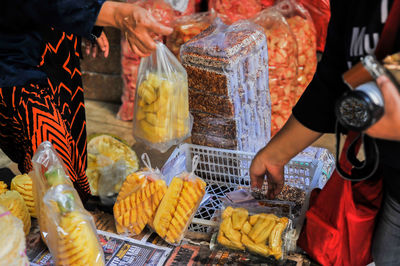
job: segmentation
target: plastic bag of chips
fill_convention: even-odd
[[[264,28],[267,40],[268,48],[268,64],[269,86],[271,97],[271,135],[275,135],[280,130],[291,114],[291,110],[297,100],[296,90],[297,82],[297,43],[295,37],[290,28],[286,20],[281,13],[273,7],[266,9],[250,20]]]
[[[283,14],[296,38],[298,51],[298,74],[297,78],[298,84],[296,92],[297,99],[300,97],[312,79],[315,73],[317,64],[316,35],[314,24],[310,15],[305,8],[294,0],[281,0],[276,4],[276,8]]]
[[[209,10],[215,10],[218,14],[222,14],[224,18],[221,18],[225,24],[231,24],[239,20],[251,18],[252,17],[262,10],[262,6],[258,0],[249,0],[245,1],[239,0],[209,0],[208,5],[209,3]]]

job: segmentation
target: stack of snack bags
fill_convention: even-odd
[[[4,206],[0,205],[0,247],[1,245],[0,254],[0,264],[10,266],[24,266],[29,265],[29,262],[25,252],[26,252],[25,235],[24,236],[23,224],[20,220],[13,216],[9,210]]]
[[[118,195],[117,200],[113,208],[117,232],[120,234],[127,234],[131,236],[140,234],[146,225],[147,224],[152,224],[155,213],[159,205],[167,190],[167,186],[159,170],[151,168],[150,161],[147,154],[143,154],[142,159],[147,168],[141,171],[128,175]]]
[[[138,89],[136,93],[135,109],[134,114],[134,136],[136,140],[141,141],[149,146],[162,152],[166,152],[172,146],[181,142],[190,136],[191,130],[191,118],[189,112],[188,87],[187,74],[185,70],[178,60],[168,49],[164,44],[158,42],[156,50],[148,57],[142,59],[140,66],[138,77]]]
[[[173,178],[156,212],[152,226],[156,233],[168,243],[174,245],[179,245],[185,234],[190,223],[202,200],[205,193],[206,183],[199,177],[194,174],[199,160],[197,155],[193,157],[192,173],[185,172]]]
[[[24,175],[18,175],[13,178],[11,184],[11,190],[14,190],[20,193],[28,209],[30,216],[34,217],[35,218],[37,217],[36,212],[34,199],[33,194],[32,181],[31,177],[27,174],[22,174]]]
[[[268,64],[269,86],[271,97],[271,135],[275,135],[280,130],[291,114],[291,110],[297,100],[296,88],[297,84],[297,44],[296,39],[286,20],[280,12],[276,8],[272,7],[264,10],[250,20],[264,28],[268,46]]]
[[[92,216],[85,210],[79,197],[70,180],[66,174],[61,160],[54,149],[50,142],[46,141],[39,146],[32,160],[35,172],[33,177],[35,198],[40,229],[43,238],[54,258],[57,265],[71,265],[77,263],[84,265],[104,265],[104,255],[98,239]]]

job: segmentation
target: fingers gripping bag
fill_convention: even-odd
[[[173,54],[168,49],[163,43],[157,43],[157,48],[150,56],[142,59],[139,69],[134,116],[134,137],[138,140],[143,142],[150,147],[158,150],[161,152],[165,152],[171,147],[181,142],[190,136],[192,120],[189,113],[188,92],[188,84],[186,71]]]
[[[157,233],[161,237],[170,244],[175,245],[179,245],[185,234],[189,225],[191,222],[198,207],[202,200],[205,193],[206,183],[200,178],[194,174],[196,168],[199,160],[197,155],[193,157],[192,173],[184,172],[178,176],[174,177],[169,185],[168,189],[158,208],[153,221],[153,228]]]
[[[296,38],[298,50],[298,74],[297,78],[298,84],[296,92],[297,96],[297,100],[302,94],[312,79],[316,70],[317,63],[316,42],[316,31],[311,17],[307,10],[300,4],[293,0],[282,0],[277,2],[276,7],[284,16]]]
[[[181,17],[175,20],[172,25],[174,30],[172,34],[167,37],[166,45],[173,53],[179,60],[180,49],[181,45],[188,41],[210,26],[216,17],[216,13],[211,11],[207,12],[203,12]]]
[[[141,171],[128,175],[122,186],[113,209],[117,232],[120,234],[126,234],[131,236],[140,234],[146,225],[147,224],[152,224],[155,213],[159,205],[167,190],[167,186],[159,169],[152,169],[149,158],[147,154],[143,154],[142,157],[143,162],[146,168]]]
[[[225,205],[223,209],[217,238],[217,242],[223,246],[232,249],[245,251],[246,250],[254,254],[266,257],[272,256],[277,260],[285,260],[286,252],[285,242],[286,234],[293,224],[288,217],[282,216],[280,211],[275,209],[270,209],[266,207],[248,206],[243,203],[241,204],[233,204]]]
[[[272,7],[264,10],[250,20],[264,28],[268,46],[268,64],[269,86],[271,98],[271,135],[275,135],[280,130],[291,114],[291,110],[297,100],[296,96],[297,76],[297,44],[296,39],[285,18],[277,9]]]
[[[75,189],[69,185],[61,184],[50,188],[44,196],[43,201],[46,206],[48,219],[48,228],[47,245],[51,253],[55,259],[56,265],[80,265],[84,266],[91,265],[105,265],[103,250],[99,242],[92,216],[85,210],[79,197]]]

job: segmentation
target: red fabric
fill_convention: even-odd
[[[298,2],[304,6],[309,12],[313,20],[316,31],[317,37],[317,50],[323,53],[324,49],[326,40],[328,24],[330,19],[330,5],[329,0],[299,0]]]
[[[373,261],[372,260],[370,251],[376,218],[382,201],[382,180],[367,180],[355,183],[344,179],[335,171],[330,179],[322,190],[317,190],[313,191],[310,199],[310,208],[306,214],[306,221],[298,241],[298,245],[314,259],[322,265],[341,265],[364,266]],[[341,165],[345,171],[350,172],[351,166],[347,161],[345,154],[348,146],[355,137],[352,132],[347,139],[340,159]]]

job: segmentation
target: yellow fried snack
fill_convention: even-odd
[[[118,233],[128,232],[132,235],[140,234],[144,228],[146,224],[151,223],[154,218],[154,214],[158,207],[167,190],[167,187],[164,180],[151,180],[139,173],[135,173],[128,176],[123,185],[114,206],[114,215],[116,222],[116,228]]]
[[[22,175],[18,175],[13,178],[11,182],[11,189],[19,192],[23,198],[30,214],[31,216],[37,218],[35,204],[33,195],[32,186],[32,180],[27,173]]]
[[[58,240],[56,249],[57,251],[57,265],[80,265],[84,266],[93,265],[104,265],[99,252],[101,248],[99,244],[96,236],[93,232],[90,224],[85,218],[83,214],[77,211],[74,211],[65,213],[61,216],[58,233]]]
[[[248,234],[252,241],[257,242],[255,243],[260,243],[266,240],[271,232],[276,220],[279,218],[272,214],[261,214],[257,221],[254,225],[252,229]]]
[[[156,213],[153,223],[155,231],[170,244],[175,244],[180,242],[191,218],[196,210],[205,193],[206,183],[198,177],[192,180],[185,180],[178,177],[174,177]]]
[[[5,193],[1,194],[0,195],[0,204],[6,207],[14,216],[18,218],[23,222],[24,226],[24,231],[26,235],[29,233],[31,225],[31,218],[29,212],[23,199],[21,195],[16,191],[6,191]]]
[[[7,184],[2,181],[0,181],[0,194],[4,193],[4,192],[8,191]]]
[[[232,223],[233,229],[238,230],[240,230],[245,222],[247,221],[248,216],[248,212],[246,209],[242,208],[236,208],[232,214]]]
[[[271,254],[275,256],[276,259],[279,259],[282,255],[282,240],[281,238],[282,234],[288,223],[288,218],[284,217],[279,219],[277,224],[274,227],[269,237],[269,246],[271,250]]]

